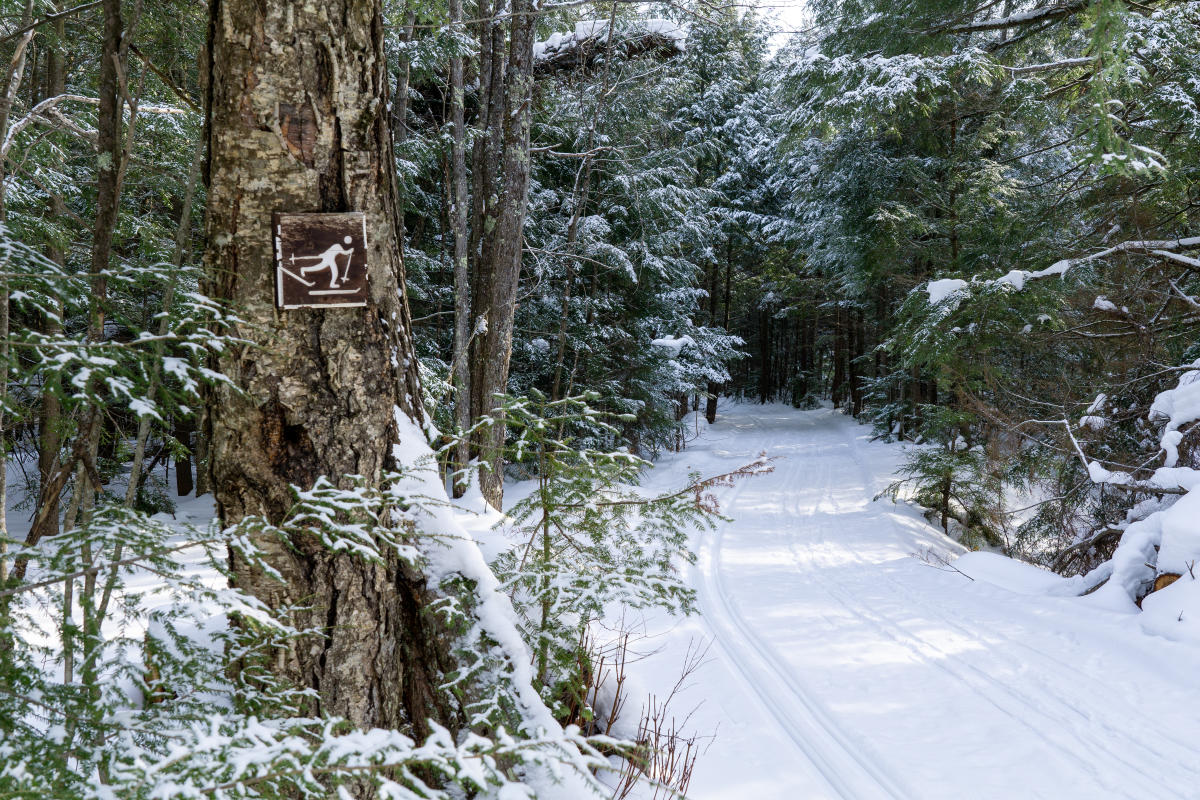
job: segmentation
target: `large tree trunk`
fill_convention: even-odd
[[[211,484],[225,525],[255,514],[279,523],[292,503],[291,485],[309,488],[320,475],[345,488],[354,474],[376,483],[393,463],[393,447],[401,443],[396,414],[423,418],[397,234],[397,217],[380,0],[345,0],[300,4],[285,0],[213,0],[210,25],[208,251],[206,260],[211,292],[235,305],[246,324],[237,331],[255,344],[226,351],[219,366],[237,387],[213,390],[208,410]],[[431,620],[423,613],[429,594],[421,571],[392,559],[382,566],[323,549],[312,535],[300,534],[289,544],[266,538],[258,543],[284,580],[275,582],[236,558],[233,565],[237,585],[275,607],[304,602],[312,607],[295,622],[322,629],[324,638],[295,645],[275,665],[284,676],[320,692],[318,711],[343,716],[359,726],[405,727],[423,736],[428,718],[451,722],[436,689],[444,655]],[[273,302],[272,212],[364,212],[367,220],[368,307],[276,311]]]

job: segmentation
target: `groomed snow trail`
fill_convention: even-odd
[[[709,475],[745,463],[762,451],[776,460],[774,473],[742,481],[718,495],[731,522],[699,537],[693,579],[700,596],[701,618],[663,631],[666,642],[650,663],[666,679],[686,637],[710,637],[714,644],[680,703],[700,704],[690,724],[702,731],[716,729],[716,738],[697,766],[690,795],[695,798],[844,798],[925,800],[935,798],[1200,798],[1200,691],[1200,651],[1142,633],[1135,617],[1094,608],[1084,599],[1027,594],[929,566],[912,555],[932,550],[952,558],[963,551],[912,510],[872,498],[892,480],[902,454],[897,446],[870,442],[870,430],[829,409],[799,411],[780,406],[730,405],[689,449],[661,461],[650,482],[655,488],[676,484],[693,468]]]

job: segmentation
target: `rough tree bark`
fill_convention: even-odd
[[[210,292],[236,305],[247,324],[237,332],[256,344],[227,351],[218,364],[237,387],[214,389],[209,404],[211,484],[225,525],[255,514],[279,522],[292,504],[290,486],[310,487],[319,475],[345,487],[351,474],[378,483],[400,437],[396,414],[423,418],[398,239],[392,139],[386,107],[387,81],[380,0],[213,0],[208,51],[209,198],[207,267]],[[395,560],[375,566],[349,555],[331,555],[309,535],[298,535],[290,548],[272,539],[259,542],[284,581],[273,581],[236,559],[233,565],[237,584],[274,607],[303,601],[313,607],[296,622],[321,628],[325,636],[298,644],[279,656],[275,670],[320,693],[317,711],[343,716],[356,724],[404,728],[423,736],[429,717],[453,724],[436,690],[445,655],[432,621],[423,614],[429,595],[422,572]],[[276,311],[272,296],[272,211],[302,212],[364,211],[368,230],[369,303],[367,307]]]
[[[460,430],[465,431],[471,426],[470,392],[468,354],[472,324],[472,311],[468,254],[468,201],[465,142],[464,59],[456,54],[450,62],[452,137],[452,186],[451,223],[453,231],[454,301],[453,381],[455,388],[455,423]],[[456,446],[453,461],[456,469],[466,471],[470,462],[469,443],[461,438]],[[456,31],[462,22],[463,14],[462,0],[449,0],[450,23]],[[454,480],[452,491],[455,497],[462,496],[465,488],[465,479]]]
[[[488,126],[490,133],[487,149],[492,159],[475,162],[487,164],[499,153],[500,171],[493,184],[486,175],[480,182],[485,192],[481,247],[472,294],[479,314],[486,319],[486,330],[480,331],[470,348],[472,413],[476,418],[496,411],[495,394],[506,392],[523,246],[523,228],[526,213],[530,174],[529,136],[532,117],[534,0],[514,0],[512,4],[507,61],[500,57],[504,43],[493,35],[487,49],[490,58]],[[480,488],[487,502],[499,509],[503,495],[502,472],[505,425],[501,422],[480,431],[473,444],[481,460],[488,466],[480,471]]]

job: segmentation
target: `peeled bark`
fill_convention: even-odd
[[[320,3],[285,0],[217,0],[212,4],[209,49],[209,174],[207,267],[210,292],[236,305],[246,324],[237,331],[256,345],[227,350],[218,365],[240,391],[220,386],[212,392],[208,408],[210,480],[225,525],[256,515],[278,524],[292,503],[291,485],[308,489],[320,475],[345,488],[354,474],[376,484],[393,464],[393,446],[403,446],[396,414],[423,419],[398,239],[392,139],[386,107],[387,73],[382,44],[383,22],[379,0],[334,0]],[[237,585],[274,607],[303,602],[312,607],[294,622],[322,629],[324,636],[293,645],[274,666],[285,677],[320,691],[319,711],[345,717],[355,724],[406,728],[421,736],[430,717],[450,723],[436,690],[443,651],[424,609],[429,595],[422,572],[393,558],[381,566],[324,550],[312,535],[301,533],[288,544],[267,537],[257,543],[285,580],[276,582],[235,558],[233,565]],[[273,302],[272,212],[364,212],[367,220],[368,307],[276,311]]]

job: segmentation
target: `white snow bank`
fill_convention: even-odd
[[[559,755],[574,762],[570,770],[552,762],[530,770],[544,773],[531,777],[540,797],[572,800],[593,796],[595,784],[590,780],[589,761],[576,751],[534,687],[534,678],[530,653],[516,625],[516,613],[508,596],[487,564],[477,543],[460,522],[448,498],[433,452],[426,443],[425,433],[397,407],[394,413],[400,444],[393,446],[393,457],[407,479],[394,488],[400,495],[425,500],[409,509],[418,519],[419,530],[433,543],[423,548],[434,580],[459,574],[474,582],[477,605],[474,611],[480,629],[501,648],[507,657],[510,678],[530,734],[538,739],[560,739]]]
[[[1020,594],[1038,595],[1051,593],[1060,587],[1067,579],[1049,571],[990,552],[978,551],[963,554],[954,562],[954,566],[975,580],[981,580]]]
[[[1170,495],[1136,505],[1127,515],[1127,526],[1112,559],[1112,579],[1095,594],[1096,601],[1109,607],[1122,606],[1132,610],[1133,601],[1144,596],[1140,621],[1146,631],[1170,638],[1200,641],[1200,592],[1195,585],[1195,567],[1200,560],[1200,471],[1177,465],[1182,427],[1200,419],[1200,362],[1195,362],[1179,379],[1176,386],[1157,395],[1148,415],[1150,421],[1163,425],[1160,442],[1164,455],[1164,466],[1157,469],[1149,479],[1137,481],[1127,472],[1109,470],[1094,462],[1089,464],[1089,476],[1097,483],[1128,485],[1136,483],[1167,489],[1182,489],[1188,492],[1174,501]],[[1158,576],[1169,573],[1184,576],[1172,585],[1147,595]],[[1098,397],[1093,407],[1103,403]]]
[[[1200,642],[1200,582],[1185,571],[1180,579],[1165,588],[1148,595],[1143,601],[1140,622],[1145,631],[1168,639],[1180,641]]]
[[[1145,595],[1142,605],[1143,613],[1139,620],[1147,631],[1174,639],[1188,638],[1200,643],[1200,594],[1181,585],[1195,583],[1191,576],[1200,560],[1200,527],[1195,523],[1200,517],[1200,493],[1192,491],[1167,507],[1129,525],[1111,561],[1113,570],[1111,579],[1093,595],[1095,603],[1105,607],[1135,611],[1133,600]],[[1147,595],[1157,575],[1171,573],[1184,576],[1175,585]]]
[[[1174,467],[1178,458],[1178,445],[1183,437],[1180,428],[1200,418],[1200,361],[1195,361],[1190,366],[1198,368],[1183,373],[1175,388],[1160,393],[1152,403],[1148,417],[1153,422],[1165,423],[1160,445],[1166,453],[1165,466]]]
[[[968,575],[1018,593],[1065,596],[1078,595],[1108,579],[1084,600],[1095,608],[1136,614],[1141,606],[1137,621],[1146,632],[1172,639],[1200,642],[1200,592],[1194,576],[1200,561],[1200,470],[1177,466],[1182,428],[1200,419],[1200,360],[1183,373],[1174,388],[1158,393],[1147,417],[1162,427],[1160,443],[1165,456],[1163,465],[1144,478],[1091,461],[1087,464],[1090,480],[1099,484],[1163,489],[1168,493],[1139,503],[1127,513],[1120,542],[1109,561],[1090,575],[1066,578],[990,553],[968,553],[955,562],[955,567]],[[1095,398],[1078,424],[1085,429],[1100,430],[1109,424],[1100,414],[1109,399],[1102,393]],[[1157,579],[1166,574],[1183,576],[1170,585],[1152,592]],[[1103,297],[1097,298],[1096,307],[1102,307]]]
[[[1076,597],[1105,578],[1109,570],[1107,566],[1095,573],[1065,577],[1037,566],[1006,557],[997,553],[978,551],[963,554],[954,563],[954,567],[977,581],[983,581],[1018,594],[1066,597]]]

